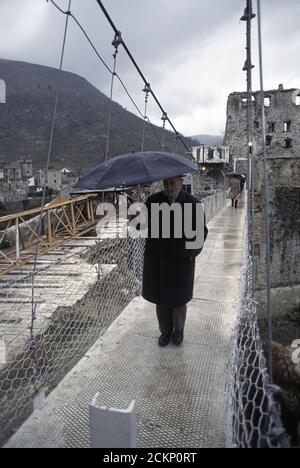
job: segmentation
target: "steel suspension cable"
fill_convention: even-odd
[[[113,71],[111,77],[110,98],[109,105],[108,122],[107,137],[106,144],[105,159],[107,162],[109,150],[110,137],[111,117],[112,107],[113,101],[112,103],[113,91],[114,81],[116,74],[116,66],[117,60],[118,48],[122,41],[121,36],[120,34],[116,34],[113,42],[112,43],[115,49],[115,51],[113,55],[114,62],[113,63]]]
[[[243,70],[247,72],[247,165],[248,181],[247,204],[247,212],[248,230],[250,254],[253,255],[254,251],[254,185],[253,142],[253,107],[252,100],[253,96],[252,89],[252,70],[254,67],[252,64],[252,43],[251,24],[256,15],[253,14],[252,5],[252,0],[247,0],[245,12],[241,19],[242,21],[246,21],[246,34],[247,42],[246,46],[247,56]]]
[[[148,100],[150,89],[151,88],[149,83],[144,87],[143,92],[145,92],[145,97],[144,114],[143,123],[142,136],[141,147],[141,151],[145,151],[144,150],[145,130],[147,117],[147,110]]]
[[[58,6],[54,0],[46,0],[51,2],[62,14],[68,15],[73,19],[84,35],[97,56],[102,63],[110,74],[113,74],[113,72],[101,56],[99,52],[95,46],[85,30],[78,20],[72,13],[71,11],[64,11]],[[115,73],[115,76],[119,81],[125,92],[140,116],[144,119],[144,115],[135,102],[118,73]],[[149,118],[150,117],[145,117],[151,128],[154,136],[160,148],[161,145],[153,124]]]
[[[165,148],[165,132],[166,120],[168,120],[167,116],[168,115],[164,113],[162,116],[161,120],[163,121],[163,126],[162,143],[162,149],[164,152]]]
[[[162,114],[167,116],[166,120],[168,121],[171,127],[189,153],[190,149],[175,127],[162,106],[152,89],[149,90],[156,103],[162,112]],[[137,63],[132,55],[123,39],[122,40],[122,44],[128,56],[144,82],[145,85],[147,85],[149,81],[145,77]],[[119,31],[116,27],[110,16],[104,6],[101,0],[96,0],[98,4],[105,16],[115,33],[119,35]]]

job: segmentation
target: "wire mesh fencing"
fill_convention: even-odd
[[[117,216],[112,216],[103,230],[99,228],[97,223],[95,230],[76,238],[70,238],[38,259],[35,268],[33,259],[28,263],[11,272],[0,277],[0,443],[2,444],[12,432],[53,388],[97,340],[105,330],[135,297],[141,294],[145,239],[136,235],[131,231],[126,202],[123,199],[125,206],[120,205],[120,198],[107,194],[103,200],[115,207]],[[205,205],[209,219],[224,207],[224,194],[220,193],[205,199]],[[134,192],[132,201],[138,196]]]
[[[226,193],[223,191],[219,191],[221,192],[216,192],[213,196],[203,197],[202,201],[204,204],[205,209],[206,221],[208,222],[214,217],[216,213],[220,212],[225,205],[227,200],[226,199]]]
[[[242,279],[239,314],[232,344],[232,351],[229,376],[229,400],[228,423],[228,433],[227,446],[231,448],[290,448],[290,441],[286,431],[282,424],[279,404],[275,401],[274,396],[280,389],[271,383],[263,350],[257,318],[255,297],[253,293],[252,260],[249,253],[247,231],[245,231]]]
[[[144,239],[123,238],[127,220],[120,220],[108,224],[106,235],[71,239],[61,247],[48,253],[38,259],[36,275],[32,275],[32,265],[27,265],[0,279],[0,442],[4,441],[15,427],[31,412],[33,407],[45,393],[49,392],[85,353],[135,296],[141,294]]]

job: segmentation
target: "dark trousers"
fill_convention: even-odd
[[[178,307],[169,307],[157,305],[156,309],[160,332],[165,335],[170,335],[174,329],[174,331],[180,331],[184,329],[185,324],[187,307],[186,305]]]

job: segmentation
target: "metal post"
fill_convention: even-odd
[[[263,172],[264,184],[263,188],[264,200],[264,225],[265,231],[266,259],[266,281],[267,299],[268,321],[268,325],[269,369],[270,379],[272,384],[272,364],[273,360],[272,351],[272,314],[271,291],[271,272],[270,249],[270,243],[269,234],[270,230],[269,219],[269,183],[267,171],[266,135],[264,101],[264,92],[263,71],[262,48],[261,18],[261,11],[260,0],[257,0],[258,22],[258,31],[259,53],[260,75],[260,85],[261,89],[260,92],[262,115],[262,136],[263,158]]]
[[[95,220],[94,215],[93,204],[92,200],[89,201],[90,207],[91,223],[94,224]]]
[[[73,235],[76,235],[76,225],[75,221],[74,206],[74,201],[71,205],[71,213],[72,225]]]
[[[163,127],[162,144],[162,151],[166,150],[165,149],[165,129],[167,117],[167,114],[164,113],[162,116],[161,120],[163,121]]]
[[[47,213],[48,225],[48,241],[51,246],[52,243],[52,232],[51,215],[51,210],[49,209]]]
[[[143,90],[144,93],[145,91],[145,99],[144,114],[143,125],[142,134],[141,151],[144,151],[145,132],[146,121],[147,117],[147,111],[148,99],[151,88],[149,83],[146,84]]]
[[[87,219],[89,223],[91,219],[91,214],[90,205],[89,201],[86,202],[87,214]]]
[[[109,160],[108,159],[109,150],[110,138],[111,123],[112,103],[113,91],[114,83],[114,79],[116,75],[116,68],[118,49],[119,46],[122,42],[121,33],[119,30],[119,32],[115,34],[114,40],[112,42],[113,47],[114,45],[115,51],[113,55],[114,62],[113,63],[113,71],[111,79],[110,96],[109,108],[108,119],[107,139],[106,142],[105,161]]]
[[[252,65],[251,48],[251,22],[256,16],[252,11],[252,0],[247,0],[246,4],[246,8],[242,17],[241,20],[247,22],[246,34],[247,42],[246,48],[247,54],[246,62],[244,66],[243,70],[247,72],[247,163],[248,189],[247,196],[248,230],[250,252],[253,256],[254,248],[253,249],[254,230],[254,191],[253,168],[253,117],[252,94],[252,69],[255,67]]]

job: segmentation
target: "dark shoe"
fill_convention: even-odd
[[[238,201],[236,199],[235,201],[235,208],[237,208],[237,205]]]
[[[174,331],[172,335],[171,340],[174,345],[178,346],[182,343],[183,339],[183,330],[179,331]]]
[[[159,338],[158,342],[159,346],[164,347],[169,344],[170,340],[170,335],[168,335],[162,334]]]

